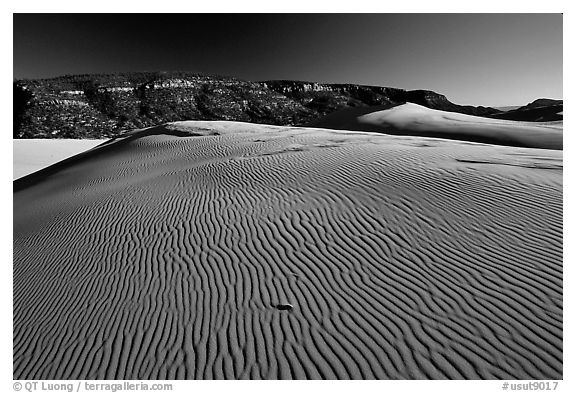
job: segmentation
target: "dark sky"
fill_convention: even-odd
[[[247,80],[291,79],[338,83],[355,83],[415,89],[430,89],[446,95],[452,101],[461,104],[500,106],[525,104],[537,98],[562,98],[562,14],[271,14],[42,14],[14,14],[14,78],[52,77],[66,74],[182,70],[233,76]]]

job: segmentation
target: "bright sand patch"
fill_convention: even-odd
[[[563,121],[545,122],[522,122],[487,118],[431,109],[412,103],[407,103],[392,108],[381,110],[375,110],[371,108],[361,108],[344,110],[327,116],[314,124],[315,127],[378,132],[391,134],[414,135],[473,141],[504,145],[550,149],[562,149],[563,141]]]
[[[217,122],[188,122],[141,132],[108,144],[56,167],[14,184],[14,379],[51,379],[370,378],[562,379],[562,151],[485,145],[439,139]]]
[[[39,170],[62,160],[90,149],[104,142],[106,140],[83,140],[61,139],[15,139],[13,142],[13,178],[17,179]]]

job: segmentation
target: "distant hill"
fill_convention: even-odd
[[[550,99],[540,98],[530,103],[524,107],[518,108],[521,109],[532,109],[546,107],[558,105],[562,105],[563,104],[563,100]]]
[[[112,137],[128,130],[181,120],[228,120],[277,125],[307,125],[331,113],[347,108],[366,108],[383,105],[392,106],[410,102],[433,109],[487,117],[504,116],[502,111],[487,107],[462,106],[452,103],[443,95],[427,90],[405,90],[397,88],[348,84],[325,84],[302,81],[268,81],[252,82],[224,76],[204,75],[186,72],[136,72],[134,73],[77,75],[35,80],[17,80],[13,82],[14,106],[14,138],[93,138]]]
[[[554,121],[563,120],[563,100],[547,99],[541,98],[521,107],[501,113],[497,113],[490,115],[490,117],[500,119],[520,121],[541,122]]]

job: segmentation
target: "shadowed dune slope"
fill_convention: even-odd
[[[318,379],[322,378],[387,379],[562,379],[562,152],[403,136],[253,125],[227,122],[183,122],[144,131],[103,145],[76,159],[45,170],[42,175],[14,182],[14,316],[13,362],[15,379]]]
[[[343,110],[336,112],[310,124],[310,126],[332,129],[369,131],[390,134],[422,136],[479,142],[499,145],[563,150],[563,125],[561,121],[543,122],[526,122],[488,118],[432,109],[411,103],[407,103],[390,108],[386,106]]]

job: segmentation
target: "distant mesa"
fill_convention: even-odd
[[[13,83],[14,105],[14,138],[110,138],[132,129],[148,127],[175,121],[192,120],[215,120],[238,121],[260,124],[306,126],[342,109],[357,108],[364,111],[371,107],[385,106],[390,107],[406,103],[414,103],[428,108],[477,116],[526,121],[544,121],[561,119],[561,110],[551,108],[563,104],[549,100],[538,100],[514,111],[506,112],[495,108],[456,105],[443,95],[429,90],[405,90],[397,88],[348,84],[326,84],[302,81],[277,80],[252,82],[224,76],[204,75],[187,72],[135,72],[108,75],[104,74],[77,75],[35,80],[18,80]]]
[[[530,103],[524,107],[518,108],[521,109],[530,109],[546,107],[557,105],[561,105],[563,104],[563,100],[550,99],[541,98],[534,101]]]
[[[538,99],[524,106],[502,113],[491,114],[491,117],[501,119],[520,121],[541,122],[558,121],[563,120],[563,100],[545,99]]]
[[[316,108],[321,113],[326,114],[348,107],[366,107],[390,104],[398,104],[410,102],[425,106],[434,109],[477,115],[486,115],[498,113],[498,109],[483,107],[463,106],[452,103],[445,96],[429,90],[414,90],[408,91],[397,88],[349,84],[325,84],[297,81],[264,81],[263,85],[271,89],[312,108]]]

